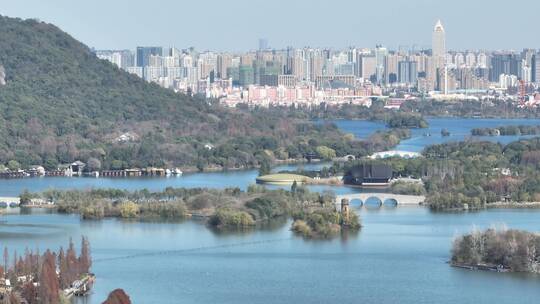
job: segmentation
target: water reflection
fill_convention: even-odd
[[[374,196],[367,198],[364,204],[364,206],[368,209],[379,209],[383,204],[383,203],[380,198]]]
[[[258,223],[256,227],[222,227],[220,228],[208,225],[205,226],[215,235],[218,236],[243,235],[247,235],[256,232],[270,232],[277,231],[282,229],[286,226],[290,227],[292,221],[287,217],[279,217],[274,219],[263,221]]]

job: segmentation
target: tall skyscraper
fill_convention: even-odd
[[[388,54],[388,50],[384,47],[380,45],[377,45],[375,50],[376,66],[376,78],[377,84],[383,84],[385,79],[384,75],[385,73],[386,66],[385,65],[385,61],[386,57]]]
[[[442,57],[444,58],[446,54],[446,50],[445,31],[443,26],[440,20],[438,20],[436,24],[433,32],[432,41],[432,49],[433,57]]]
[[[429,73],[429,82],[434,85],[435,88],[441,89],[442,83],[447,81],[447,73],[440,73],[446,67],[446,50],[445,31],[443,26],[440,20],[438,20],[434,28],[432,36],[432,55],[433,63],[431,69],[431,73]],[[447,84],[444,85],[445,89],[448,88]],[[444,76],[441,78],[440,76]]]

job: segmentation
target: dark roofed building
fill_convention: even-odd
[[[355,185],[387,185],[392,177],[393,173],[392,169],[390,166],[383,164],[361,164],[351,168],[346,174],[344,180],[346,184]]]

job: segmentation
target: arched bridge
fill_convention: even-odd
[[[396,205],[417,206],[424,202],[425,196],[406,195],[402,195],[387,193],[351,193],[353,194],[336,195],[336,206],[340,208],[342,199],[348,199],[350,204],[355,205],[354,200],[358,200],[362,203],[360,204],[364,206],[367,200],[374,201],[372,200],[378,201],[380,205]]]

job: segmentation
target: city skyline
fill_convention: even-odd
[[[524,49],[520,52],[448,52],[446,48],[446,31],[442,22],[438,20],[433,27],[431,50],[416,52],[393,52],[381,45],[370,49],[351,48],[341,51],[311,48],[278,50],[270,49],[265,39],[259,39],[259,50],[235,54],[209,51],[199,52],[195,50],[157,47],[137,47],[135,52],[128,50],[96,50],[97,57],[111,62],[130,73],[166,88],[189,94],[201,94],[209,98],[219,99],[221,103],[233,107],[242,103],[254,103],[260,106],[289,105],[296,102],[310,105],[325,102],[335,105],[346,103],[369,106],[373,97],[402,95],[405,99],[392,99],[386,105],[390,107],[399,107],[406,99],[427,93],[435,98],[440,97],[450,99],[460,98],[467,99],[473,94],[477,101],[488,93],[497,98],[518,98],[521,104],[536,105],[538,98],[534,95],[526,96],[527,92],[533,92],[540,81],[540,63],[537,59],[540,55],[536,50]]]
[[[66,0],[53,0],[46,3],[35,0],[23,0],[4,4],[1,14],[24,18],[35,18],[55,24],[86,44],[97,49],[131,49],[143,45],[177,46],[182,48],[192,46],[201,50],[210,49],[220,51],[243,51],[256,49],[261,38],[271,47],[278,49],[309,46],[320,48],[370,47],[380,43],[390,49],[409,48],[422,49],[431,45],[429,28],[440,18],[447,29],[447,50],[492,50],[532,48],[540,48],[540,44],[527,35],[519,35],[520,31],[534,26],[535,14],[540,8],[540,3],[531,0],[523,1],[516,8],[520,13],[518,18],[497,1],[482,3],[459,0],[448,3],[434,3],[426,0],[400,1],[387,1],[384,9],[375,3],[358,3],[342,0],[334,1],[331,5],[317,1],[302,0],[290,2],[278,0],[270,3],[264,2],[253,6],[253,1],[237,0],[208,3],[179,3],[168,0],[161,1],[157,7],[159,14],[150,14],[142,1],[116,1],[111,3],[103,0],[75,4]],[[489,14],[481,13],[489,7]]]

